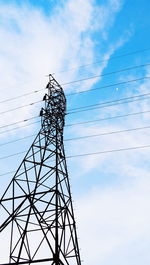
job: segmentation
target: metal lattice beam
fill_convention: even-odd
[[[75,220],[74,216],[69,182],[63,142],[63,130],[65,121],[66,103],[66,99],[62,88],[51,74],[47,87],[48,91],[44,97],[45,107],[40,111],[41,121],[41,128],[10,183],[3,195],[0,201],[1,211],[4,212],[0,221],[0,237],[7,228],[11,226],[10,237],[8,241],[9,260],[5,264],[43,264],[80,265],[81,263],[78,245]]]

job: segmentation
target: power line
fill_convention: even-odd
[[[40,122],[41,121],[38,121],[28,124],[18,127],[8,130],[7,130],[0,132],[0,134],[2,134],[13,131],[24,128],[24,127],[28,127],[29,126]]]
[[[9,98],[5,100],[0,101],[0,105],[1,103],[5,103],[9,101],[11,101],[16,99],[27,96],[27,95],[31,95],[31,94],[37,93],[41,91],[44,89],[36,90],[32,92],[26,93],[15,97]],[[45,88],[44,88],[45,89]]]
[[[150,79],[150,78],[149,76],[145,76],[145,77],[135,79],[121,82],[116,83],[112,84],[99,87],[93,88],[93,89],[78,91],[80,92],[75,92],[67,94],[66,95],[66,96],[70,96],[83,93],[88,93],[93,91],[102,89],[115,86],[121,85],[134,82],[139,81],[146,79]]]
[[[150,77],[141,77],[143,78],[139,78],[135,79],[122,82],[117,83],[104,86],[98,88],[94,88],[89,90],[85,90],[77,92],[73,92],[73,93],[66,94],[66,96],[70,96],[82,93],[86,93],[94,90],[101,89],[113,86],[120,85],[124,84],[138,81],[146,79],[149,79]],[[41,91],[47,89],[45,88],[41,88],[43,89],[36,90],[32,92],[20,95],[13,98],[9,98],[5,100],[1,101],[0,100],[0,104],[3,103],[14,100],[18,98],[24,97],[24,96],[40,92]],[[116,73],[121,71],[125,71],[125,69],[129,69],[130,68],[127,68],[113,72],[108,73],[101,75],[98,76],[98,77],[111,74]],[[142,67],[147,65],[146,63],[145,65],[132,67],[132,69],[139,67]],[[76,81],[71,81],[71,83],[73,82],[77,82],[80,80],[74,80]],[[30,105],[34,104],[34,102],[29,104]],[[88,79],[83,79],[86,80]],[[63,85],[62,83],[61,85]],[[96,76],[95,77],[96,79]]]
[[[28,151],[23,151],[21,152],[20,152],[9,155],[1,157],[0,156],[0,160],[2,160],[12,157],[22,154],[27,152]]]
[[[92,107],[98,106],[107,107],[111,106],[118,105],[118,103],[121,104],[123,104],[133,102],[138,100],[142,100],[149,99],[149,97],[146,97],[150,95],[150,93],[143,93],[145,94],[141,94],[134,96],[121,98],[116,100],[111,101],[107,101],[96,104],[88,105],[72,109],[69,109],[69,111],[76,110],[80,110],[80,109],[83,111],[95,109],[95,108]],[[10,124],[5,125],[0,127],[0,129],[4,129],[3,128],[17,124],[28,121],[29,120],[34,119],[40,116],[36,116],[20,121]],[[117,104],[110,105],[106,105],[112,103],[116,103],[117,102]],[[137,99],[135,100],[128,101],[131,99]],[[67,113],[70,114],[75,113],[73,112],[69,112],[71,113]],[[17,129],[18,128],[13,128],[13,130]],[[82,110],[82,109],[86,108],[85,110]],[[12,130],[8,130],[6,132],[10,131]],[[145,97],[146,98],[141,98],[141,97]],[[31,123],[31,125],[34,124],[34,123]],[[124,100],[128,100],[127,102]],[[71,125],[67,125],[65,126],[69,126]],[[3,133],[6,131],[1,132]],[[90,109],[87,109],[88,107]],[[124,102],[119,102],[122,101]],[[105,105],[107,106],[102,106]],[[38,122],[34,122],[36,123]],[[24,127],[23,125],[22,127]]]
[[[126,117],[131,116],[143,114],[150,113],[150,110],[146,110],[148,111],[143,111],[139,112],[131,113],[120,115],[110,117],[98,119],[96,120],[91,120],[83,122],[79,122],[70,124],[67,124],[66,127],[70,126],[74,126],[79,125],[91,123],[104,121],[114,119]]]
[[[144,49],[138,50],[131,52],[116,56],[112,56],[111,58],[103,60],[96,61],[91,63],[84,64],[77,67],[74,67],[67,70],[61,70],[57,72],[56,72],[52,74],[56,74],[72,71],[78,69],[83,68],[96,64],[103,62],[105,62],[109,61],[123,57],[129,56],[135,54],[145,52],[150,50],[150,48],[148,48]]]
[[[114,103],[126,100],[134,99],[144,97],[150,96],[150,93],[145,93],[143,94],[136,95],[134,96],[126,97],[111,101],[105,101],[100,103],[89,105],[79,107],[75,108],[69,109],[69,111],[81,109],[86,108],[98,106],[107,104],[112,103]]]
[[[108,132],[100,133],[101,134],[89,135],[83,136],[72,138],[66,139],[63,141],[71,141],[78,140],[82,139],[80,140],[87,138],[91,138],[95,137],[104,136],[108,135],[121,133],[133,131],[148,129],[150,129],[150,126],[143,126],[145,127],[140,127],[128,129],[121,130]]]
[[[70,109],[69,108],[69,112],[71,109],[71,111],[73,110],[85,108],[92,107],[98,105],[103,105],[109,103],[118,102],[122,100],[127,100],[133,98],[142,97],[150,95],[150,93],[146,93],[144,94],[137,95],[135,96],[127,97],[116,100],[104,102],[97,104],[89,105],[81,107]],[[18,109],[26,107],[32,105],[42,102],[42,100],[35,102],[25,105],[12,109],[2,112],[0,112],[0,115],[3,114],[7,113],[11,111],[18,110]]]
[[[10,171],[0,174],[0,177],[3,176],[14,173],[16,173],[16,170],[11,170],[13,171]],[[29,168],[25,168],[28,170],[32,169],[34,167],[27,167]],[[22,174],[24,171],[25,170],[22,170]]]
[[[127,71],[143,67],[148,66],[150,65],[150,63],[146,63],[148,64],[144,64],[130,67],[126,68],[125,68],[111,72],[106,73],[98,75],[93,75],[95,76],[88,77],[81,79],[76,80],[67,82],[65,83],[59,84],[62,86],[70,84],[84,81],[94,79],[96,78],[105,76],[114,74]]]
[[[87,153],[79,154],[65,157],[68,159],[71,158],[81,157],[88,156],[97,155],[110,153],[117,152],[121,152],[125,151],[134,150],[141,149],[150,148],[150,145],[142,145],[144,146],[139,146],[124,148],[117,149],[107,150],[96,152],[91,153]],[[16,156],[27,152],[25,151],[21,151],[23,152],[17,152],[19,153],[12,154],[8,156],[2,157],[0,157],[0,160],[6,159],[11,157]],[[1,175],[6,175],[7,173],[7,172],[3,174]]]
[[[121,115],[117,115],[115,116],[109,117],[93,120],[86,121],[82,122],[78,122],[69,124],[66,124],[65,127],[67,127],[79,125],[91,123],[104,121],[108,120],[121,118],[131,116],[135,116],[137,115],[150,113],[150,110],[145,110],[147,111],[142,111],[133,113],[129,113]],[[19,129],[23,128],[21,127],[25,127],[35,124],[40,123],[40,121],[35,121],[37,122],[29,123],[29,124],[18,127],[8,130],[7,130],[0,132],[0,134],[2,134],[13,131]],[[19,122],[17,123],[19,123],[23,122],[21,121]],[[11,125],[7,125],[5,126],[9,126]],[[1,126],[0,129],[2,128]]]
[[[6,111],[0,112],[0,115],[13,111],[26,107],[32,105],[36,104],[40,102],[42,102],[42,100],[35,102],[22,106],[14,108],[15,109],[10,109]],[[78,109],[88,108],[88,104],[87,106],[80,107],[72,109],[69,109],[69,111],[75,110]],[[106,104],[104,101],[103,103],[97,104],[89,105],[90,108],[89,111],[93,105],[93,107],[99,105]],[[139,95],[131,97],[129,98],[131,98],[143,96],[143,97],[146,96],[146,94],[145,95],[141,95],[137,96]],[[130,101],[121,103],[119,104],[123,104],[125,103],[137,101],[137,100],[133,100],[135,101]],[[124,99],[118,99],[120,100],[109,101],[112,102],[116,102]],[[72,114],[80,111],[75,111],[77,112],[70,112],[66,114]],[[143,99],[138,99],[138,100],[142,100],[147,99],[145,98]],[[149,92],[148,94],[147,92],[147,96],[149,94],[150,94]],[[117,104],[112,104],[115,105],[119,105]],[[83,110],[81,111],[85,111],[87,110]],[[107,105],[110,106],[112,105]],[[106,107],[108,106],[103,106]],[[94,107],[93,109],[95,109]]]
[[[33,102],[29,104],[21,106],[11,109],[1,112],[0,111],[0,115],[13,111],[26,107],[37,104],[38,103],[42,102],[42,100],[34,102]]]
[[[64,141],[68,141],[81,140],[86,138],[90,138],[104,136],[114,134],[122,133],[126,132],[135,131],[141,130],[150,129],[150,126],[145,126],[143,127],[139,127],[126,129],[122,130],[107,132],[91,135],[88,135],[76,137],[72,138],[64,139]],[[34,136],[36,136],[36,134],[31,134],[33,135],[30,135],[20,138],[7,142],[5,142],[1,144],[0,145],[1,146],[3,146],[16,142],[26,139],[30,138]]]
[[[23,121],[18,121],[14,123],[9,124],[1,126],[0,129],[2,129],[6,127],[12,126],[20,123],[26,122],[33,119],[37,118],[40,116],[35,116],[27,119],[21,120]]]
[[[133,150],[141,149],[150,148],[150,145],[143,145],[145,146],[140,146],[125,148],[115,149],[102,151],[98,152],[91,153],[77,154],[79,155],[68,156],[65,158],[72,158],[81,157],[88,156],[97,155],[111,153],[115,152],[119,152]]]
[[[31,134],[33,135],[30,135],[20,138],[10,141],[2,143],[1,145],[0,143],[0,146],[3,146],[13,143],[23,140],[30,138],[34,136],[36,136],[36,134]]]
[[[82,112],[84,112],[97,109],[102,108],[100,109],[105,108],[115,106],[129,103],[138,101],[143,100],[149,99],[150,97],[145,97],[147,98],[139,98],[134,100],[130,100],[123,102],[119,102],[114,104],[110,104],[102,106],[101,105],[97,107],[93,107],[85,109],[78,110],[67,113],[70,114],[68,115]]]
[[[150,93],[144,93],[146,94],[142,94],[134,96],[122,98],[117,100],[104,102],[97,104],[89,105],[81,107],[70,109],[69,110],[69,111],[81,109],[85,108],[92,107],[100,105],[103,105],[109,103],[113,103],[118,102],[123,100],[127,100],[132,98],[143,97],[150,95]],[[0,112],[0,115],[7,113],[11,111],[18,110],[18,109],[26,107],[32,105],[42,102],[42,100],[35,102],[25,105],[12,109],[2,112]],[[70,114],[69,112],[68,114]]]
[[[88,93],[93,91],[102,89],[115,86],[121,85],[134,82],[140,81],[146,79],[150,79],[149,75],[144,77],[131,80],[129,80],[125,81],[112,84],[99,87],[87,90],[83,90],[78,92],[74,92],[72,93],[66,94],[66,98],[68,96],[71,96],[83,93]],[[7,99],[0,102],[0,104],[5,102],[14,100],[18,98],[24,97],[27,94],[23,94],[17,97]],[[44,89],[39,89],[41,90],[37,90],[33,92],[27,93],[30,94],[36,93],[42,90]],[[33,103],[28,104],[30,105],[33,105],[34,101]]]
[[[11,174],[16,172],[16,170],[12,170],[14,171],[10,171],[0,174],[0,177],[3,176]]]
[[[146,94],[135,95],[137,96],[128,97],[112,101],[107,102],[103,102],[98,104],[89,105],[85,106],[72,109],[69,109],[69,111],[72,110],[70,111],[78,109],[86,108],[98,105],[102,105],[108,103],[115,102],[113,103],[118,102],[122,100],[126,100],[127,98],[127,100],[131,98],[142,97],[149,95],[150,95],[150,93],[144,93]],[[6,111],[1,112],[0,115],[7,113],[11,111],[17,110],[28,106],[36,104],[42,102],[42,100],[35,102],[22,106],[14,108],[15,109],[10,109]],[[67,114],[72,114],[73,112],[69,113]],[[131,100],[130,102],[132,102]]]

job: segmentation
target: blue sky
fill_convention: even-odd
[[[43,98],[44,90],[48,80],[46,74],[55,73],[55,77],[61,84],[95,75],[100,76],[94,79],[63,86],[65,93],[77,92],[150,76],[150,69],[149,65],[129,70],[106,75],[105,74],[134,66],[148,64],[150,59],[149,26],[150,28],[149,14],[150,2],[146,0],[140,1],[115,0],[101,1],[88,0],[48,1],[14,1],[0,1],[0,70],[1,74],[0,85],[1,101],[43,88],[41,92],[12,101],[1,103],[0,113],[18,107],[34,102]],[[150,261],[149,253],[150,235],[149,223],[150,219],[149,209],[150,191],[150,173],[149,161],[150,149],[145,149],[68,159],[68,168],[71,181],[81,249],[81,255],[85,265],[117,265],[122,264],[135,265],[149,265]],[[81,122],[107,118],[103,121],[65,127],[64,139],[149,126],[149,110],[149,96],[143,100],[78,113],[66,116],[66,125]],[[135,131],[119,133],[73,141],[65,141],[66,156],[79,154],[146,145],[150,144],[149,138],[150,134],[148,128]],[[67,110],[87,105],[95,104],[148,93],[150,85],[149,78],[143,80],[122,85],[117,85],[67,97]],[[6,142],[37,133],[40,127],[40,123],[27,126],[22,128],[33,120],[5,128],[0,130],[0,145]],[[0,114],[0,122],[3,126],[39,115],[41,103]],[[11,158],[0,160],[1,171],[0,184],[0,193],[6,188],[13,174],[2,175],[6,172],[16,170],[23,158],[23,154]],[[27,150],[32,141],[33,137],[0,147],[0,157]],[[116,116],[131,113],[143,112],[139,115],[113,119],[107,119]],[[17,127],[21,127],[17,130],[6,132],[6,129],[13,129]],[[86,64],[91,64],[87,67],[79,67]]]

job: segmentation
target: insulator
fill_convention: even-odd
[[[45,101],[47,97],[47,94],[45,94],[43,98],[43,101]]]
[[[49,86],[49,82],[46,87],[46,90]]]
[[[40,112],[39,116],[43,116],[43,107]]]

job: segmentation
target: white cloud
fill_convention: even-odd
[[[94,61],[95,53],[95,42],[92,35],[97,31],[99,35],[100,41],[108,39],[108,33],[115,19],[116,14],[121,8],[121,1],[113,0],[107,1],[105,5],[101,6],[94,5],[95,1],[89,0],[85,1],[81,0],[69,0],[62,6],[55,9],[50,17],[46,17],[41,11],[33,9],[29,10],[29,6],[24,6],[20,7],[9,5],[1,5],[0,12],[2,23],[0,26],[0,59],[1,63],[0,67],[2,75],[1,82],[1,88],[4,99],[8,97],[15,96],[44,87],[47,79],[46,74],[67,68],[77,67],[87,62]],[[136,253],[137,249],[143,248],[142,237],[145,242],[149,243],[149,232],[148,228],[150,216],[147,210],[149,197],[149,171],[142,169],[143,163],[149,162],[149,151],[142,150],[135,153],[130,152],[89,157],[77,159],[75,163],[79,167],[74,167],[73,174],[79,178],[91,177],[91,190],[85,196],[78,201],[79,209],[78,218],[79,233],[81,240],[80,244],[83,250],[83,258],[86,264],[100,265],[112,264],[116,265],[123,264],[133,265],[135,260],[130,257],[126,260],[126,252],[132,250]],[[132,133],[121,134],[116,136],[96,138],[91,139],[88,143],[86,139],[79,142],[69,143],[68,151],[71,150],[72,154],[87,153],[130,146],[137,146],[148,142],[149,136],[149,132],[144,130],[144,139],[141,132],[136,134]],[[124,128],[124,121],[109,122],[100,124],[75,127],[69,130],[69,134],[74,136],[95,134],[101,132],[120,130]],[[103,60],[109,60],[114,52],[125,43],[130,36],[131,32],[126,32],[115,42],[110,44],[106,50],[100,54]],[[9,121],[21,120],[28,116],[33,116],[39,112],[39,107],[37,104],[37,108],[22,109],[15,114],[11,113],[1,119],[5,124]],[[105,182],[106,189],[95,186],[94,178],[96,174],[102,179],[103,175],[112,175],[119,179],[120,185],[116,186]],[[7,104],[3,105],[3,109],[12,108],[19,104],[24,105],[42,97],[42,93],[38,96],[26,97],[18,103]],[[63,82],[78,78],[80,72],[75,70],[58,76],[58,81]],[[97,66],[95,65],[87,69],[86,74],[101,74],[107,66],[108,62],[106,61]],[[113,115],[131,111],[137,110],[137,107],[126,105],[123,107],[112,107]],[[143,122],[147,123],[146,117],[142,117],[135,120],[133,125],[132,120],[128,120],[126,127],[135,127]],[[87,89],[97,82],[101,78],[98,78],[93,81],[88,82],[83,85],[75,86],[75,90]],[[96,112],[97,117],[108,115],[112,116],[112,111],[105,109]],[[136,91],[147,91],[149,82],[145,83]],[[147,108],[147,103],[138,105],[138,109],[142,110]],[[125,96],[133,92],[126,89]],[[136,265],[141,264],[140,258],[136,263]],[[143,265],[148,265],[147,260]],[[66,90],[71,89],[66,86]],[[121,262],[121,257],[125,258]]]
[[[4,99],[44,87],[47,80],[46,74],[69,68],[73,68],[95,60],[95,42],[93,35],[97,30],[101,43],[103,39],[107,40],[109,31],[114,22],[117,12],[121,9],[122,1],[110,0],[103,5],[97,6],[93,0],[69,0],[62,6],[55,9],[50,17],[46,16],[40,11],[29,6],[1,5],[0,10],[1,21],[0,28],[0,36],[1,40],[0,47],[1,92]],[[80,180],[91,182],[91,187],[83,198],[78,200],[78,224],[81,241],[82,255],[87,265],[104,265],[108,264],[117,265],[122,264],[135,265],[142,265],[145,256],[144,265],[149,265],[148,249],[150,232],[149,227],[150,216],[148,211],[150,196],[149,188],[150,184],[149,177],[149,151],[141,150],[136,152],[127,152],[80,158],[76,160],[72,174]],[[87,143],[86,139],[79,142],[69,143],[68,151],[71,150],[72,154],[87,153],[118,148],[121,147],[136,146],[148,143],[149,139],[149,130],[145,132],[120,134],[109,137],[93,138]],[[70,129],[69,133],[74,136],[95,134],[101,132],[120,130],[124,128],[125,120],[118,120],[114,123],[109,121],[101,124],[81,126]],[[10,113],[4,117],[0,117],[3,124],[26,118],[39,112],[39,105],[37,108],[23,109],[14,113]],[[130,36],[131,32],[127,31],[115,42],[110,44],[104,53],[100,51],[102,60],[109,60],[113,54]],[[122,107],[115,107],[102,110],[96,113],[97,117],[109,116],[137,110],[137,105],[126,105]],[[15,107],[17,105],[24,105],[42,97],[43,92],[38,96],[26,97],[22,100],[9,104],[2,105],[3,110]],[[144,115],[134,119],[126,119],[126,129],[148,123],[147,116]],[[87,75],[92,74],[101,74],[109,62],[105,61],[99,65],[94,65],[86,70]],[[76,79],[80,72],[74,70],[62,75],[57,75],[60,82]],[[103,180],[104,184],[100,187],[95,188],[96,184],[94,180],[96,174],[101,180],[105,176],[112,176],[118,180],[117,184]],[[87,89],[101,79],[98,78],[79,86],[75,86],[75,90]],[[149,90],[149,80],[136,88],[137,92],[143,93]],[[138,103],[138,111],[148,109],[148,103]],[[134,86],[124,92],[125,96],[133,94]],[[135,259],[132,255],[137,255],[137,251],[142,256]],[[122,75],[122,80],[128,78]],[[66,86],[66,90],[71,89]],[[141,252],[142,248],[146,250]]]
[[[96,188],[78,201],[78,214],[79,218],[78,222],[79,226],[79,232],[81,240],[82,251],[84,262],[88,265],[98,263],[104,265],[109,263],[119,265],[119,263],[132,265],[133,264],[141,264],[143,257],[145,262],[144,264],[148,265],[150,260],[147,254],[147,247],[150,242],[149,238],[150,234],[149,224],[150,220],[150,215],[148,210],[150,197],[150,184],[149,175],[145,171],[139,180],[133,183],[129,182],[127,186],[120,185],[114,188],[109,188],[103,189],[99,187]]]
[[[114,14],[115,13],[119,12],[122,6],[123,2],[124,1],[112,0],[107,0],[104,5],[101,5],[96,9],[95,16],[96,19],[94,20],[92,25],[95,27],[95,26],[99,29],[100,29],[102,33],[102,37],[107,40],[108,36],[109,29],[114,22],[115,19]],[[106,8],[106,3],[108,4],[109,8]]]
[[[111,153],[101,155],[80,157],[73,161],[73,168],[71,172],[73,176],[79,184],[84,182],[84,187],[85,195],[82,196],[78,195],[78,218],[77,222],[79,227],[80,243],[82,250],[82,257],[87,265],[91,264],[99,264],[106,265],[110,263],[114,265],[125,264],[132,265],[134,264],[139,265],[143,263],[148,265],[150,261],[149,255],[150,231],[149,227],[150,215],[148,210],[150,197],[149,189],[150,185],[149,162],[150,148],[131,151]],[[97,152],[99,151],[140,146],[150,144],[150,131],[148,129],[105,136],[97,137],[89,140],[85,139],[72,143],[70,147],[73,154]],[[149,126],[149,114],[142,114],[140,115],[102,122],[94,124],[89,124],[77,126],[70,129],[70,133],[77,136],[81,136],[121,130],[145,126]],[[93,119],[104,117],[108,117],[147,110],[149,110],[149,100],[142,100],[135,103],[126,104],[98,110],[93,113]],[[125,86],[122,88],[122,97],[135,96],[135,94],[149,93],[149,79],[135,84]],[[128,75],[121,75],[122,80],[129,80]],[[144,74],[148,76],[149,68],[145,68]],[[133,80],[139,76],[134,75]],[[74,166],[77,165],[77,170]]]
[[[94,26],[95,14],[98,9],[100,18],[103,12],[103,29],[107,30],[111,27],[107,23],[109,16],[105,14],[104,10],[111,12],[111,16],[114,20],[116,12],[120,9],[120,1],[108,1],[103,7],[103,11],[99,10],[99,6],[92,0],[85,1],[81,0],[75,1],[71,0],[65,2],[64,5],[55,8],[50,16],[46,16],[39,10],[27,5],[18,6],[13,4],[1,4],[0,9],[1,22],[0,27],[0,36],[1,40],[0,47],[0,59],[1,79],[0,83],[3,96],[3,99],[18,95],[44,87],[47,80],[46,74],[52,73],[65,68],[76,67],[87,62],[94,60],[95,52],[95,42],[93,37],[94,31],[99,31],[101,36],[101,21],[97,18],[98,24]],[[12,112],[4,118],[0,116],[2,123],[6,124],[6,119],[14,121],[23,119],[33,114],[38,112],[32,107],[21,109],[17,112]],[[3,110],[12,108],[17,105],[23,105],[38,99],[42,98],[41,94],[35,95],[7,104],[1,105]],[[58,76],[59,82],[76,79],[78,75],[78,72],[76,70]],[[94,73],[101,73],[106,66],[106,64],[101,67],[94,66],[87,70],[87,74]],[[88,88],[98,80],[83,85]],[[110,49],[108,59],[117,47]]]

